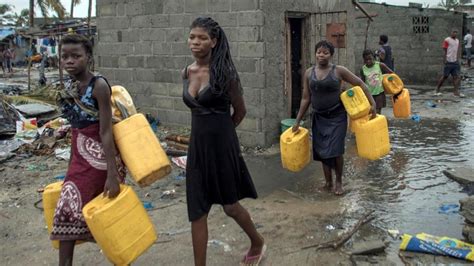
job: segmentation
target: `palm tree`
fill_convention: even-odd
[[[74,8],[75,6],[80,4],[81,2],[81,0],[71,0],[70,16],[70,18],[71,18],[75,17],[73,16]]]
[[[34,13],[35,4],[39,7],[43,17],[48,18],[49,16],[49,11],[47,10],[51,9],[56,13],[58,17],[62,19],[63,18],[65,13],[65,9],[60,0],[35,0],[29,0],[29,21],[30,27],[34,27],[34,17],[35,11]]]
[[[4,4],[0,4],[0,24],[4,24],[8,20],[10,19],[10,15],[6,13],[8,13],[12,11],[12,5]]]
[[[19,12],[21,13],[15,13],[12,17],[12,18],[14,21],[16,26],[20,26],[21,27],[26,26],[28,22],[29,11],[28,9],[24,9]]]
[[[457,7],[461,5],[464,5],[472,2],[472,0],[441,0],[438,6],[443,7],[448,10],[450,10]]]

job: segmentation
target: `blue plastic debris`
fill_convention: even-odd
[[[452,214],[459,213],[460,204],[444,204],[439,207],[438,213],[445,214]]]
[[[415,114],[413,115],[412,115],[411,119],[416,122],[420,122],[421,118],[419,115]]]
[[[149,210],[153,208],[153,206],[152,202],[145,201],[144,203],[143,201],[143,205],[146,210]]]
[[[65,174],[61,174],[54,177],[56,180],[64,180],[65,178]]]

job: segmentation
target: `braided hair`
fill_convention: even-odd
[[[230,81],[239,81],[239,77],[231,56],[229,44],[226,36],[223,30],[217,22],[210,17],[197,17],[192,23],[190,28],[192,29],[198,27],[202,28],[208,33],[210,37],[217,40],[215,47],[211,50],[210,75],[210,80],[211,90],[215,93],[220,94],[226,91]]]

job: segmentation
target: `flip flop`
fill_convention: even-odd
[[[267,247],[264,243],[264,246],[263,246],[260,254],[252,256],[249,256],[248,253],[245,255],[243,261],[241,261],[240,265],[243,266],[258,266],[263,258],[265,257],[265,254]]]

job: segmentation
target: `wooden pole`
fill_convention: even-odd
[[[33,48],[32,50],[33,44],[33,39],[34,38],[30,37],[30,43],[29,45],[31,53],[30,57],[28,59],[28,89],[30,92],[31,88],[31,69],[33,53]]]
[[[61,35],[59,36],[58,53],[58,59],[59,71],[60,85],[60,89],[64,89],[63,80],[63,71],[61,63],[61,47],[62,49],[61,40]]]

